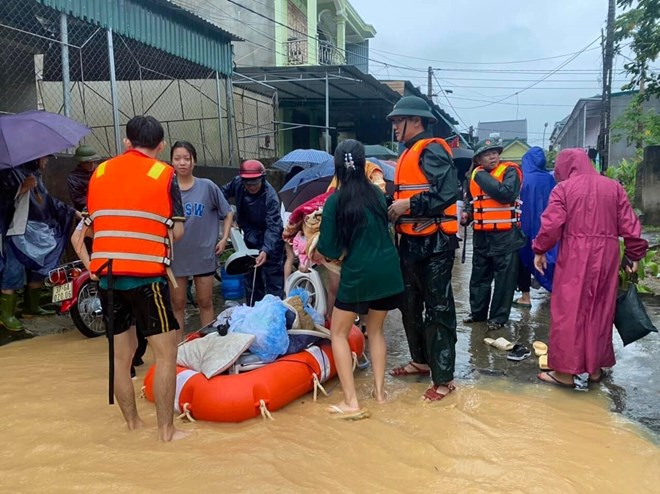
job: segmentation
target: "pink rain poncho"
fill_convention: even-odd
[[[620,261],[619,236],[624,239],[626,256],[633,261],[643,259],[649,244],[640,238],[641,226],[621,185],[615,181],[601,176],[594,169],[586,153],[580,149],[567,149],[560,152],[556,160],[555,177],[559,183],[552,191],[549,203],[541,218],[541,229],[531,245],[536,254],[546,253],[560,240],[560,244],[554,276],[551,299],[550,330],[548,364],[554,370],[567,374],[598,373],[600,368],[613,366],[615,362],[612,340],[612,333],[616,301]]]

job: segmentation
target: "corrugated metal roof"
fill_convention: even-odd
[[[233,68],[233,56],[231,42],[242,39],[167,0],[35,0],[46,6],[104,28],[110,28],[114,31],[150,46],[217,71],[225,75],[231,75]]]

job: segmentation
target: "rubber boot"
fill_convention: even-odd
[[[54,315],[55,311],[44,309],[40,307],[41,291],[41,288],[25,288],[24,301],[23,316],[47,316]]]
[[[22,323],[15,317],[15,313],[17,301],[17,294],[0,294],[0,324],[9,331],[20,331],[24,329]]]

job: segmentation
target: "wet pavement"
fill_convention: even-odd
[[[464,325],[460,322],[469,312],[469,302],[468,298],[471,256],[468,248],[466,264],[462,265],[458,257],[454,268],[453,283],[458,319],[458,333],[456,375],[459,384],[495,386],[514,393],[522,392],[530,386],[547,386],[537,381],[538,359],[533,355],[532,342],[538,340],[548,343],[549,319],[549,294],[543,290],[532,290],[532,309],[513,307],[510,323],[500,331],[486,332],[485,323]],[[611,376],[598,385],[592,385],[587,394],[568,390],[557,390],[563,393],[573,394],[575,400],[585,400],[587,395],[603,396],[613,412],[620,414],[638,424],[654,442],[660,444],[660,338],[656,333],[624,348],[615,329],[613,336],[617,361]],[[385,329],[388,342],[388,367],[410,359],[399,312],[395,311],[388,316]],[[34,318],[25,322],[30,329],[41,335],[76,330],[68,316],[53,316],[46,318]],[[514,343],[520,343],[532,350],[532,357],[520,362],[507,361],[507,353],[486,345],[482,340],[486,337],[496,338],[502,336]],[[645,301],[650,317],[660,328],[660,297],[645,297]],[[187,328],[191,330],[197,328],[199,324],[195,309],[189,306],[189,318]],[[221,299],[216,305],[216,313],[222,309],[223,303]]]

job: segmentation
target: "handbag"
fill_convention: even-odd
[[[638,294],[635,275],[635,278],[631,277],[628,289],[617,296],[616,304],[615,319],[614,323],[625,346],[642,338],[652,332],[658,332],[647,313],[643,303]]]

